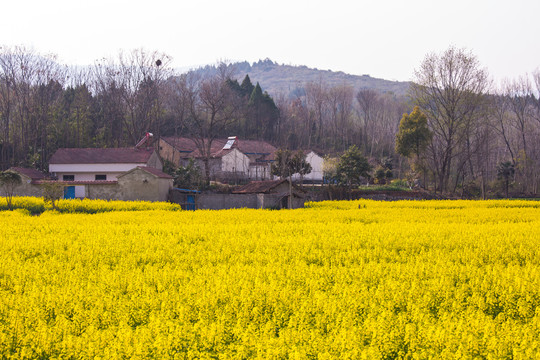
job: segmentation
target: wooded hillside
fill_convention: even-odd
[[[494,85],[473,54],[453,47],[442,54],[430,54],[416,71],[415,82],[410,84],[332,73],[327,76],[284,78],[270,75],[281,69],[299,70],[295,67],[278,65],[268,60],[252,64],[220,64],[184,74],[175,73],[166,54],[139,50],[119,54],[117,58],[104,59],[87,68],[72,68],[58,63],[53,55],[40,54],[22,47],[2,47],[0,54],[0,165],[3,170],[13,166],[26,166],[46,170],[51,154],[60,147],[110,147],[133,146],[147,132],[152,132],[156,138],[163,135],[180,135],[198,139],[201,154],[206,154],[214,139],[235,136],[245,139],[265,140],[280,148],[314,150],[330,156],[340,154],[354,144],[369,158],[374,169],[394,167],[393,177],[409,178],[421,186],[438,191],[477,196],[504,183],[516,192],[537,193],[540,180],[540,72]],[[423,146],[407,150],[415,141],[404,140],[396,154],[396,136],[404,113],[411,114],[411,120],[426,116]],[[275,90],[283,84],[296,84],[290,91]],[[312,74],[314,70],[300,67],[301,72]],[[358,84],[373,84],[374,88],[365,88]],[[406,87],[411,89],[408,97],[403,95]],[[410,113],[416,104],[419,114]],[[415,134],[414,127],[402,127]],[[412,139],[402,134],[401,139]]]

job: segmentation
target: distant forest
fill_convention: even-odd
[[[374,166],[392,163],[395,177],[415,177],[422,186],[446,193],[484,193],[502,178],[509,179],[516,192],[537,193],[540,180],[540,72],[494,86],[474,55],[461,49],[451,48],[441,54],[430,54],[418,68],[414,84],[385,82],[369,87],[347,82],[347,77],[340,73],[342,81],[329,80],[327,76],[313,77],[311,68],[309,80],[294,80],[296,86],[283,92],[274,84],[270,93],[257,66],[265,66],[278,75],[280,66],[268,60],[251,65],[223,63],[181,74],[172,70],[170,57],[162,53],[137,50],[99,61],[90,67],[76,68],[57,63],[55,55],[41,54],[23,47],[2,47],[0,51],[0,165],[3,170],[13,166],[28,166],[47,171],[49,158],[56,149],[66,147],[113,147],[134,146],[147,131],[153,133],[155,138],[166,135],[188,136],[201,140],[202,155],[214,139],[235,135],[247,139],[265,140],[279,147],[293,149],[312,149],[330,157],[337,155],[355,144]],[[396,139],[404,114],[410,114],[416,105],[426,118],[429,136],[425,144],[410,142],[407,146],[416,151],[396,151]],[[294,67],[284,66],[288,78],[294,78]],[[368,83],[375,84],[378,80],[363,76]],[[306,67],[298,67],[299,71],[306,73]]]

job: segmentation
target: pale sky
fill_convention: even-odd
[[[450,45],[471,50],[496,81],[520,77],[540,67],[540,0],[455,0],[451,1],[425,0],[333,1],[277,0],[269,1],[247,0],[157,0],[153,1],[125,0],[20,0],[3,2],[0,23],[0,45],[24,45],[42,53],[55,53],[60,62],[71,65],[89,65],[99,58],[117,56],[120,50],[128,51],[137,48],[160,51],[172,56],[174,68],[214,64],[219,60],[252,61],[268,58],[282,64],[299,65],[360,75],[365,74],[384,79],[405,81],[413,79],[413,73],[427,53],[445,51]]]

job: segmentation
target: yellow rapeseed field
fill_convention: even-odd
[[[354,201],[311,203],[304,209],[276,211],[265,210],[181,211],[171,205],[93,203],[86,204],[95,214],[81,214],[84,203],[64,203],[64,213],[47,210],[37,216],[25,210],[0,211],[0,359],[150,359],[540,359],[540,201],[419,201],[379,202],[363,200]]]

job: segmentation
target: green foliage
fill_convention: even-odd
[[[393,176],[392,168],[393,170],[392,159],[389,157],[387,157],[382,159],[379,166],[375,169],[374,176],[375,180],[377,184],[386,184]]]
[[[351,187],[354,185],[360,185],[362,178],[369,178],[369,174],[373,168],[362,154],[360,150],[353,144],[340,158],[337,167],[337,177],[339,184]]]
[[[427,118],[420,110],[418,106],[413,109],[410,115],[404,113],[399,125],[399,130],[396,136],[396,147],[395,149],[397,153],[406,157],[410,157],[415,156],[419,159],[420,154],[424,151],[432,137],[432,134],[428,127]]]
[[[272,162],[271,169],[272,175],[278,176],[282,178],[288,178],[294,174],[298,174],[302,176],[310,173],[312,169],[311,165],[306,161],[306,154],[300,151],[294,153],[287,149],[279,149],[276,153],[275,160],[273,164]]]
[[[18,186],[22,184],[22,180],[20,175],[16,172],[9,170],[0,173],[0,185],[5,194],[7,205],[9,210],[13,210],[12,200],[15,190]]]
[[[328,183],[333,183],[337,182],[337,168],[339,160],[339,158],[327,156],[324,157],[323,166],[323,173],[324,181]]]
[[[174,186],[177,187],[187,189],[199,189],[204,182],[203,176],[201,170],[197,164],[195,163],[193,159],[189,159],[187,166],[181,166],[177,168],[173,174],[174,180]]]
[[[162,171],[167,174],[174,176],[175,170],[176,172],[177,167],[173,162],[167,159],[162,159],[163,163],[163,167]]]
[[[244,96],[248,96],[251,95],[254,89],[254,86],[251,81],[249,75],[246,74],[246,75],[240,86],[241,89]]]

